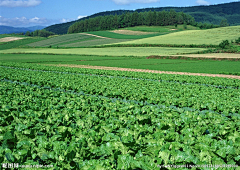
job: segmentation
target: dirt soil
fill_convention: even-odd
[[[175,55],[172,56],[181,56],[188,57],[199,58],[203,57],[201,58],[227,58],[225,59],[230,58],[240,58],[240,54],[236,53],[211,53],[207,54],[189,54]]]
[[[113,30],[115,31],[110,31],[112,32],[120,34],[131,35],[144,35],[156,33],[157,32],[148,32],[138,31],[124,30]]]
[[[240,76],[234,75],[230,75],[216,74],[198,73],[179,72],[165,71],[152,70],[142,69],[137,69],[125,68],[111,67],[99,66],[81,65],[75,65],[63,64],[60,64],[56,65],[52,65],[50,66],[67,67],[83,68],[94,69],[99,69],[110,70],[125,71],[142,72],[154,73],[165,74],[173,74],[186,75],[199,76],[216,77],[228,78],[235,79],[239,79],[240,81]]]
[[[112,39],[113,38],[109,38],[96,35],[92,34],[84,33],[78,33],[81,34],[88,35],[100,38],[108,39]]]
[[[1,37],[0,42],[8,42],[17,40],[24,39],[23,37],[4,37],[6,38],[2,38]]]

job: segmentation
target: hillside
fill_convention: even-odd
[[[195,44],[199,45],[206,44],[218,45],[221,41],[226,40],[226,39],[231,41],[237,39],[240,35],[240,26],[229,26],[231,27],[226,27],[210,29],[206,30],[192,30],[177,32],[165,35],[158,36],[136,40],[127,42],[123,42],[120,44],[184,44],[188,45]]]
[[[53,25],[48,27],[46,27],[46,30],[59,34],[66,34],[68,30],[69,27],[73,24],[78,21],[84,20],[89,18],[93,18],[99,16],[116,15],[114,14],[120,15],[126,12],[133,12],[138,11],[136,12],[155,11],[169,11],[173,9],[177,12],[183,12],[187,14],[189,14],[195,18],[195,21],[200,22],[205,22],[215,24],[220,24],[221,20],[223,19],[227,19],[229,24],[232,25],[240,25],[240,19],[239,21],[240,15],[240,2],[233,2],[229,3],[215,5],[205,6],[181,7],[167,7],[153,8],[149,8],[133,10],[121,10],[109,11],[97,13],[87,17],[82,18],[78,20],[66,23]]]

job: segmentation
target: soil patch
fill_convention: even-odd
[[[231,58],[240,58],[240,54],[236,53],[211,53],[207,54],[191,54],[175,55],[171,55],[174,56],[181,56],[186,57],[201,58],[226,58],[224,59]]]
[[[8,42],[17,40],[24,39],[23,37],[4,37],[6,38],[2,38],[1,37],[0,42]]]
[[[113,38],[109,38],[96,35],[92,34],[84,33],[78,33],[81,34],[88,35],[100,38],[108,39],[112,39]]]
[[[94,69],[98,69],[111,70],[124,71],[141,72],[155,73],[162,74],[175,74],[184,75],[199,76],[216,77],[228,78],[235,79],[239,79],[240,81],[240,76],[232,75],[215,74],[199,73],[195,73],[181,72],[163,71],[154,70],[138,69],[125,68],[111,67],[99,66],[81,65],[57,64],[59,65],[52,65],[50,66],[67,67],[83,68]]]
[[[148,32],[138,31],[124,30],[113,30],[115,31],[110,31],[112,32],[120,34],[129,35],[144,35],[153,34],[157,32]]]

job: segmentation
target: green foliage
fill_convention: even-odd
[[[146,13],[146,12],[142,13],[144,12],[137,13],[139,12],[130,13],[128,12],[121,15],[115,15],[100,16],[83,20],[80,21],[75,23],[69,27],[68,32],[69,33],[73,33],[86,32],[93,31],[110,30],[118,28],[122,28],[138,26],[142,25],[153,26],[163,26],[186,23],[187,24],[191,24],[195,23],[194,18],[182,12],[176,13],[174,10],[158,12],[154,11],[153,13],[151,10]]]
[[[227,19],[223,19],[220,24],[220,27],[224,27],[229,26]]]
[[[30,30],[29,32],[28,30],[25,34],[25,36],[31,36]]]
[[[228,47],[229,47],[230,44],[228,40],[223,40],[219,45],[220,48],[224,49]]]
[[[30,33],[28,30],[25,34],[25,36],[29,36],[36,37],[36,36],[43,37],[48,37],[54,35],[55,35],[55,33],[48,31],[44,29],[42,30],[36,30]]]
[[[240,25],[240,19],[239,21],[240,15],[239,9],[240,7],[240,2],[231,2],[233,3],[228,3],[215,5],[203,6],[181,7],[166,7],[152,8],[138,9],[134,11],[128,10],[121,10],[109,11],[97,13],[87,17],[82,18],[79,20],[66,23],[58,24],[47,27],[46,30],[53,32],[57,34],[65,34],[68,32],[68,28],[75,23],[79,21],[82,21],[86,19],[102,16],[113,15],[113,16],[117,15],[121,15],[127,12],[132,13],[136,11],[139,13],[142,12],[154,11],[158,12],[163,11],[169,11],[172,9],[176,11],[177,12],[183,12],[187,14],[192,16],[195,20],[197,22],[212,24],[214,25],[214,27],[220,24],[221,20],[226,19],[227,19],[230,25]],[[138,24],[142,24],[145,14],[143,15],[139,15],[139,17],[137,21]],[[120,25],[125,21],[121,20]],[[179,17],[180,21],[184,18]],[[159,23],[159,19],[155,22]],[[198,24],[196,23],[192,23],[192,25]]]
[[[1,63],[0,72],[0,92],[1,96],[0,121],[1,138],[0,163],[6,163],[17,162],[22,165],[31,162],[31,165],[51,165],[56,169],[137,169],[159,169],[158,165],[172,164],[177,165],[189,164],[193,165],[208,164],[227,164],[231,161],[232,165],[239,164],[240,147],[239,147],[240,135],[238,131],[240,106],[239,93],[240,81],[220,78],[194,77],[175,75],[162,75],[156,74],[70,68],[53,67],[29,64],[21,64],[13,63],[5,64]]]
[[[240,44],[240,36],[239,38],[235,40],[235,43]]]

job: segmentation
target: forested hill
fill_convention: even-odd
[[[138,9],[134,11],[135,10],[123,10],[109,11],[97,13],[87,17],[82,18],[78,20],[66,23],[58,24],[47,27],[46,30],[59,34],[66,34],[68,30],[69,27],[73,24],[78,21],[84,20],[89,18],[93,18],[99,16],[116,15],[114,14],[120,15],[126,12],[131,12],[131,13],[136,11],[138,12],[153,11],[169,11],[172,9],[176,11],[177,12],[183,12],[190,15],[194,17],[196,22],[209,23],[219,25],[220,23],[223,19],[227,19],[228,23],[231,25],[240,25],[240,2],[233,2],[229,3],[215,5],[205,6],[181,7],[166,7],[152,8]]]

